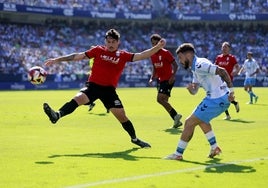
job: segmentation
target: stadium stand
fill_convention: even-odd
[[[229,41],[232,46],[232,54],[236,55],[239,63],[242,64],[246,56],[247,51],[253,51],[255,57],[260,64],[262,69],[261,75],[267,75],[268,57],[268,50],[267,46],[268,40],[268,27],[267,22],[202,22],[198,21],[192,22],[183,21],[179,22],[167,20],[166,19],[153,21],[149,20],[122,20],[100,19],[96,20],[92,19],[71,21],[49,16],[44,23],[33,23],[13,22],[3,19],[0,24],[0,74],[23,74],[31,67],[35,65],[42,65],[44,60],[49,57],[52,57],[77,51],[84,51],[92,45],[103,44],[103,37],[106,30],[113,27],[119,30],[122,36],[121,48],[134,52],[140,51],[151,46],[149,36],[154,33],[158,33],[167,39],[167,48],[174,52],[177,46],[183,42],[191,42],[196,45],[197,53],[201,56],[205,56],[214,61],[216,55],[220,53],[221,45],[223,41]],[[21,0],[0,0],[0,3],[11,3],[32,6],[68,8],[75,8],[83,10],[110,11],[152,11],[155,4],[159,5],[158,9],[165,12],[186,13],[203,13],[210,14],[227,12],[232,13],[243,12],[248,9],[248,13],[267,13],[268,8],[266,0],[251,1],[249,0],[230,1],[226,9],[223,1],[215,1],[209,0],[203,1],[185,0],[181,1],[169,0],[157,1],[145,0],[115,0],[111,1],[103,0],[76,0],[72,1],[58,0],[25,1]],[[83,75],[88,73],[88,62],[82,62],[78,63],[66,63],[48,68],[49,74],[55,74],[59,72],[62,74],[72,74]],[[145,60],[141,62],[129,63],[124,71],[124,74],[151,75],[151,64],[149,60]],[[187,73],[181,69],[177,73],[182,75]]]

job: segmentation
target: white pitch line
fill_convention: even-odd
[[[146,179],[146,178],[162,176],[167,175],[180,173],[187,172],[191,172],[200,170],[208,168],[218,167],[227,166],[231,164],[249,163],[268,159],[268,156],[266,157],[257,158],[253,159],[247,159],[238,161],[234,161],[225,163],[217,164],[213,164],[205,166],[201,166],[192,168],[189,168],[171,171],[161,172],[150,174],[148,174],[137,176],[128,177],[115,179],[99,181],[95,182],[77,185],[70,186],[64,187],[67,188],[84,188],[102,185],[107,184],[119,183],[121,182],[132,181],[142,179]]]

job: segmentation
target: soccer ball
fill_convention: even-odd
[[[46,79],[47,73],[42,67],[38,66],[33,66],[35,67],[30,68],[28,72],[28,76],[27,74],[28,79],[32,84],[36,85],[44,83]]]

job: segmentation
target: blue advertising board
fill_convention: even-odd
[[[11,3],[0,3],[0,11],[18,12],[23,13],[27,13],[46,14],[58,16],[75,17],[101,18],[116,19],[134,19],[149,20],[158,19],[160,14],[157,12],[152,11],[152,12],[145,11],[129,12],[124,12],[102,11],[98,11],[84,10],[76,8],[53,8],[41,7],[31,6],[19,5]],[[243,14],[239,13],[237,14],[233,13],[227,14],[183,14],[170,12],[166,17],[170,19],[176,21],[176,20],[195,21],[263,21],[268,20],[268,14]]]

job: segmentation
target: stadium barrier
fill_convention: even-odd
[[[1,74],[0,79],[0,90],[55,90],[72,89],[76,89],[84,87],[87,80],[87,75],[61,75],[60,81],[55,79],[58,75],[48,75],[47,79],[44,84],[38,85],[34,85],[30,83],[27,79],[27,75],[23,74],[19,74],[15,75],[11,74]],[[149,87],[148,83],[150,76],[148,75],[127,75],[123,74],[120,78],[118,85],[119,88],[128,87]],[[192,78],[191,76],[176,75],[176,80],[175,87],[184,87],[191,82]],[[268,76],[258,76],[257,78],[256,87],[268,87]],[[243,87],[244,80],[244,76],[238,76],[234,78],[234,83],[235,87]],[[156,83],[153,84],[156,85]]]

